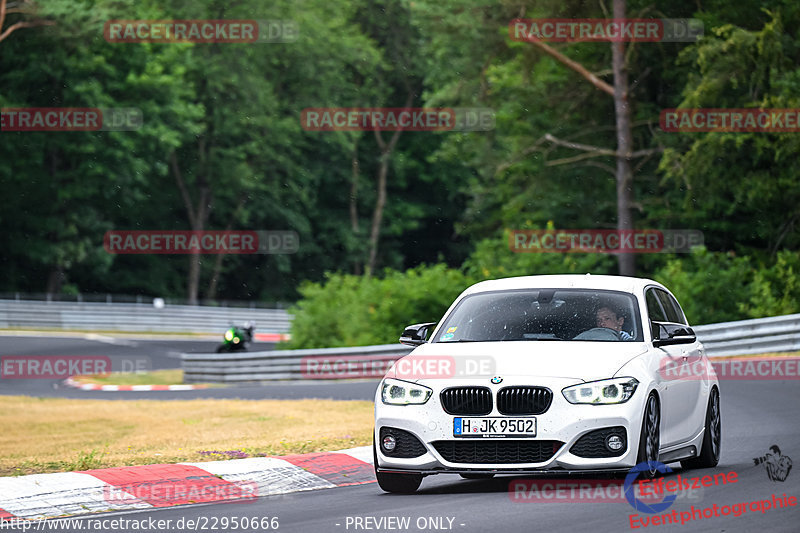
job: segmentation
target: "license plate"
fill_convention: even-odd
[[[536,437],[536,418],[511,418],[489,417],[473,418],[455,417],[453,424],[453,437],[492,438],[519,437]]]

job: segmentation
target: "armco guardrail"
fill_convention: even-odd
[[[239,352],[220,354],[183,353],[184,383],[239,383],[281,380],[323,379],[333,379],[368,373],[378,378],[384,374],[378,369],[386,369],[392,362],[409,353],[413,348],[398,344],[349,348],[334,348],[272,351],[268,352]],[[328,362],[322,367],[314,361],[309,365],[309,360],[315,358],[323,359]]]
[[[800,350],[800,314],[780,316],[697,326],[693,328],[699,339],[704,344],[707,353],[710,357],[791,351]]]
[[[236,324],[252,321],[256,322],[256,333],[288,333],[291,316],[284,310],[276,309],[170,305],[159,308],[150,304],[90,303],[11,300],[0,300],[0,328],[15,328],[149,332],[181,332],[221,334],[231,323]]]
[[[393,361],[410,352],[413,348],[397,344],[375,346],[263,352],[248,352],[229,354],[182,354],[185,383],[211,382],[216,383],[238,383],[280,380],[312,379],[316,377],[303,362],[308,357],[324,358],[329,366],[325,378],[345,377],[350,364],[358,369],[358,362],[366,363]],[[693,328],[710,357],[800,350],[800,314],[697,326]]]

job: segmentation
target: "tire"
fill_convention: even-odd
[[[719,461],[721,450],[721,417],[719,393],[715,386],[711,392],[707,409],[705,421],[705,430],[700,454],[695,458],[685,460],[681,461],[681,466],[686,469],[705,468],[712,468],[717,466]]]
[[[387,473],[375,472],[379,487],[386,492],[409,494],[414,493],[419,487],[422,481],[422,474],[405,474]]]
[[[485,480],[493,478],[495,474],[487,473],[489,474],[481,473],[461,473],[460,476],[465,479],[474,480]]]
[[[422,481],[422,474],[408,474],[386,473],[378,472],[378,467],[376,447],[373,437],[373,451],[375,475],[379,486],[384,492],[395,493],[410,494],[415,492],[419,487]]]
[[[649,469],[643,471],[639,474],[642,479],[653,479],[658,473],[657,466],[658,458],[658,452],[660,444],[660,412],[658,399],[655,394],[651,393],[646,402],[643,418],[639,441],[639,446],[637,458],[637,464],[645,462],[649,464]]]

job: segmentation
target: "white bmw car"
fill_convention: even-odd
[[[496,474],[562,473],[625,470],[645,461],[650,467],[643,475],[655,475],[657,464],[680,461],[683,467],[716,467],[720,456],[721,432],[719,384],[713,369],[676,299],[664,286],[651,280],[617,276],[560,275],[522,277],[485,281],[468,288],[454,302],[440,322],[408,326],[399,341],[418,346],[412,353],[397,361],[379,385],[375,398],[374,462],[379,487],[388,492],[412,492],[418,489],[424,476],[452,472],[467,478],[491,477]]]

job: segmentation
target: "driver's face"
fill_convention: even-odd
[[[599,309],[596,314],[596,323],[598,327],[608,328],[620,332],[624,322],[624,318],[618,318],[612,310],[604,307]]]

